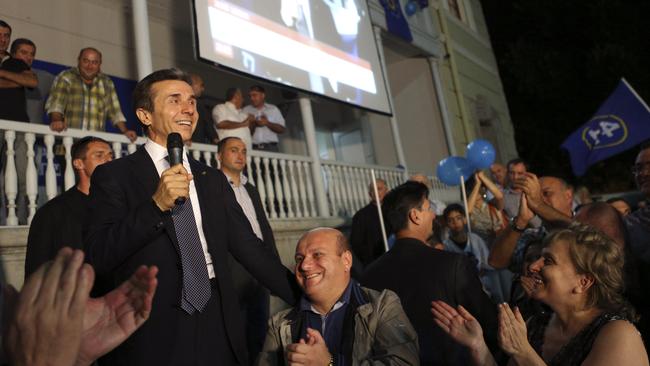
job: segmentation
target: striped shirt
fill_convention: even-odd
[[[77,67],[63,71],[57,75],[53,83],[45,108],[48,114],[55,112],[63,114],[67,127],[87,130],[104,131],[107,118],[114,123],[126,121],[120,106],[113,82],[107,75],[100,73],[95,77],[90,85],[84,83]]]

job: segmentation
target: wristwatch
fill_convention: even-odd
[[[526,229],[526,227],[522,228],[519,228],[516,223],[518,216],[514,216],[510,221],[510,228],[514,231],[519,233],[523,233]]]

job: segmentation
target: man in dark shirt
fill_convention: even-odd
[[[37,211],[32,221],[29,232],[25,265],[25,277],[32,273],[43,263],[54,258],[61,247],[65,246],[82,249],[82,230],[85,217],[90,186],[90,179],[96,167],[113,159],[113,153],[108,142],[100,138],[89,136],[75,142],[72,147],[72,153],[73,165],[77,180],[77,184],[59,196],[50,201]]]
[[[31,70],[31,65],[35,55],[36,49],[35,45],[32,41],[23,38],[15,39],[11,46],[10,53],[11,57],[3,62],[0,68],[0,119],[29,122],[26,110],[25,87],[33,88],[37,86],[38,82],[36,75]]]
[[[199,115],[199,119],[197,123],[197,127],[192,135],[192,142],[210,144],[215,144],[219,142],[212,118],[211,111],[206,104],[206,101],[201,98],[202,95],[205,89],[205,85],[203,80],[198,74],[190,74],[192,82],[192,88],[197,99],[197,111]]]
[[[382,202],[387,190],[385,181],[381,179],[376,179],[378,195],[378,201],[375,197],[373,184],[371,182],[368,187],[368,192],[371,202],[367,205],[355,213],[353,217],[350,238],[351,247],[354,254],[365,267],[385,252],[378,210],[376,201]]]

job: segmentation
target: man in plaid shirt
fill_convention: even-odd
[[[134,141],[138,137],[134,130],[128,130],[115,90],[115,86],[109,77],[101,72],[102,55],[97,49],[90,47],[81,50],[78,59],[78,67],[69,69],[62,72],[55,78],[45,108],[51,120],[50,127],[53,131],[61,132],[68,127],[88,130],[103,131],[106,118],[110,119],[113,123],[129,140]]]

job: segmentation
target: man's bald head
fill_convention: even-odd
[[[417,173],[419,174],[414,174],[409,178],[409,182],[410,181],[418,182],[424,184],[430,189],[432,188],[431,185],[431,181],[423,174],[421,174]]]
[[[623,248],[625,245],[625,225],[621,215],[614,207],[605,202],[594,202],[581,207],[577,213],[575,219],[579,222],[590,226],[602,232]]]
[[[332,242],[337,244],[337,249],[339,254],[350,250],[349,242],[343,233],[337,229],[325,227],[319,227],[308,231],[302,235],[298,241],[297,247],[302,242],[311,239],[317,236],[320,237],[330,238]]]

